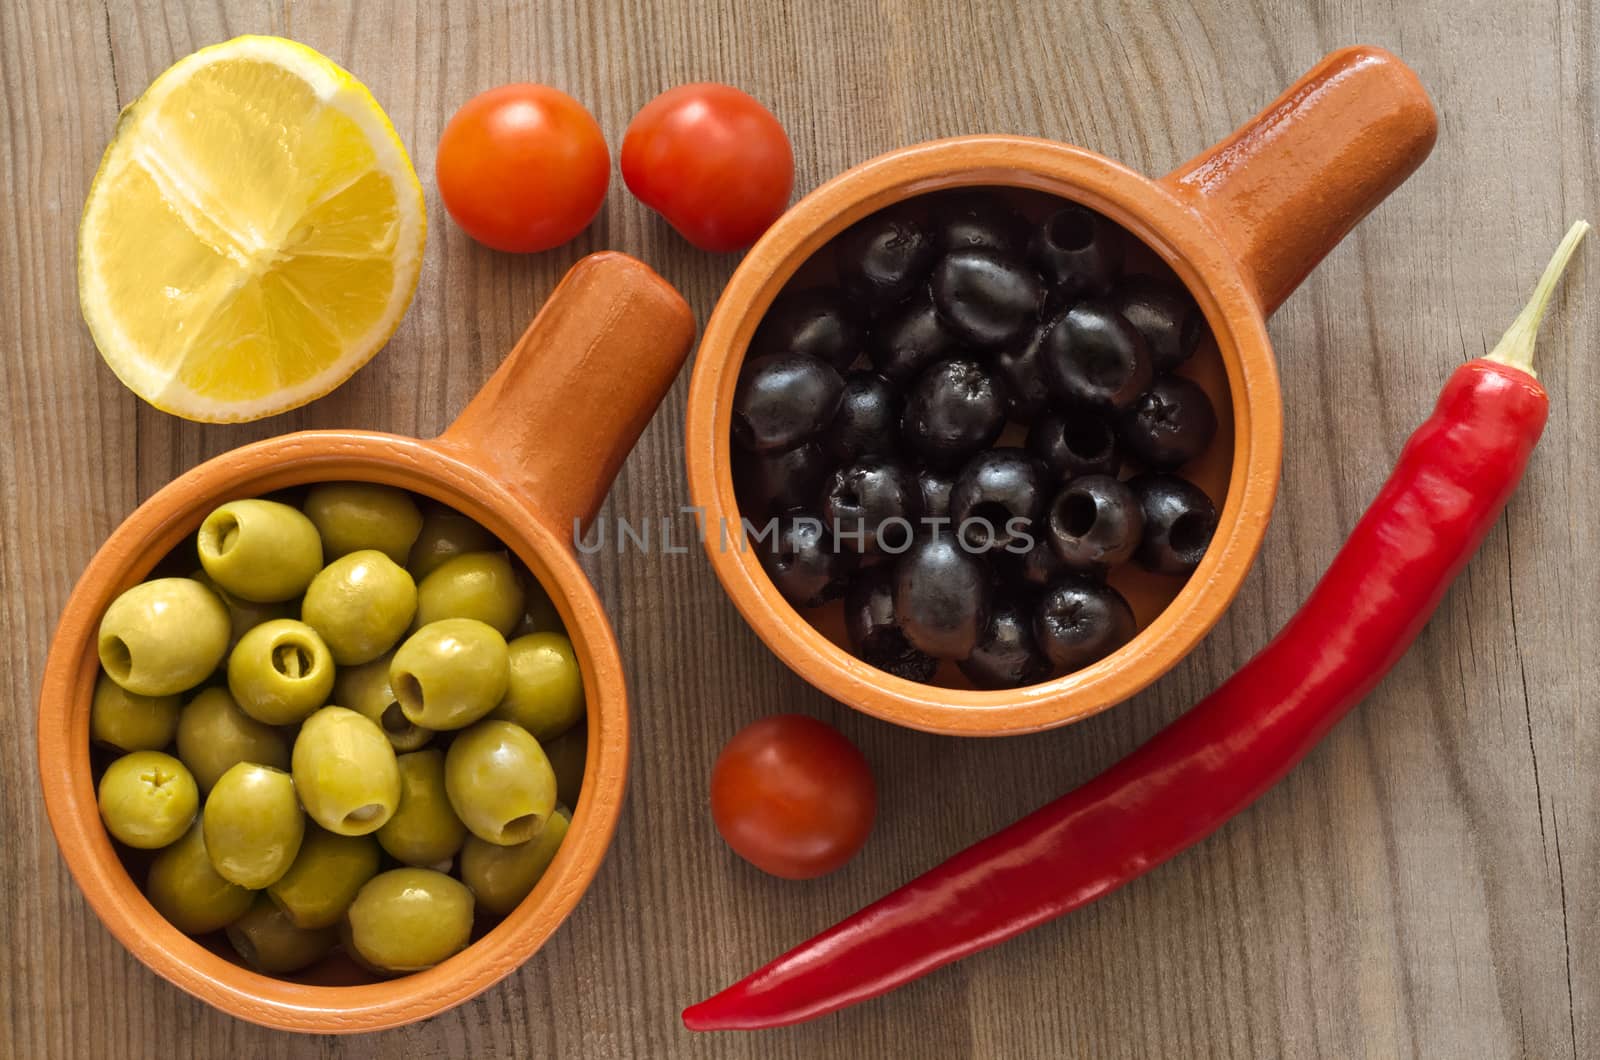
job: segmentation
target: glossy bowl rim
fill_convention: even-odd
[[[566,543],[518,496],[441,440],[427,441],[377,432],[328,430],[282,435],[220,454],[178,477],[135,509],[96,552],[66,602],[46,662],[37,713],[39,766],[47,814],[63,858],[91,907],[116,938],[146,966],[195,997],[229,1014],[272,1028],[312,1033],[354,1033],[392,1028],[441,1013],[476,996],[519,968],[565,920],[592,882],[614,835],[625,795],[629,748],[627,689],[618,646],[598,596]],[[497,535],[548,589],[572,640],[585,684],[588,735],[584,783],[567,840],[531,895],[484,936],[431,970],[355,986],[308,985],[264,975],[225,960],[171,925],[156,911],[119,860],[100,821],[91,776],[88,727],[89,703],[99,665],[93,642],[100,614],[115,595],[143,578],[218,502],[321,481],[367,481],[394,485],[456,507]]]
[[[1084,148],[1032,137],[983,135],[934,140],[889,152],[852,168],[809,194],[774,224],[733,272],[707,324],[693,367],[685,425],[686,458],[692,503],[704,514],[704,547],[723,588],[760,638],[794,671],[829,696],[874,717],[924,731],[957,735],[1003,735],[1040,731],[1084,719],[1136,694],[1179,662],[1219,620],[1239,590],[1263,539],[1276,496],[1282,447],[1282,411],[1276,364],[1259,305],[1233,254],[1211,223],[1159,183]],[[869,213],[904,198],[960,186],[1005,186],[1047,191],[1096,208],[1134,233],[1168,264],[1194,294],[1217,340],[1230,391],[1235,425],[1233,462],[1216,535],[1198,569],[1161,614],[1118,651],[1085,669],[1025,688],[999,691],[962,690],[911,682],[869,666],[829,640],[779,595],[750,551],[725,545],[739,525],[730,461],[731,397],[748,344],[774,297],[802,265],[835,235]]]

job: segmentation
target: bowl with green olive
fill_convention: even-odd
[[[109,931],[152,970],[220,1010],[268,1026],[313,1033],[370,1032],[433,1016],[488,988],[526,961],[573,910],[600,865],[620,815],[628,757],[628,700],[616,639],[573,546],[682,364],[694,327],[682,297],[644,265],[621,254],[596,254],[573,267],[497,371],[440,437],[425,440],[358,430],[303,431],[238,448],[188,471],[129,514],[92,559],[66,603],[45,668],[38,708],[39,771],[50,822],[69,870]]]

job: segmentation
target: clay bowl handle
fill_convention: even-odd
[[[598,511],[622,463],[673,382],[686,357],[695,329],[693,314],[681,294],[645,264],[622,253],[604,252],[583,257],[565,276],[499,368],[435,443],[491,473],[522,494],[533,513],[569,547]]]
[[[1165,177],[1163,183],[1212,222],[1252,280],[1262,313],[1269,316],[1341,238],[1418,167],[1434,145],[1437,123],[1434,110],[1416,74],[1391,53],[1373,46],[1352,46],[1331,53],[1267,108],[1225,140]]]

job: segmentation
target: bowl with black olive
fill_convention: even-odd
[[[1275,498],[1283,421],[1274,357],[1263,323],[1329,249],[1426,157],[1435,133],[1433,110],[1411,70],[1379,48],[1336,51],[1236,134],[1157,181],[1070,144],[1016,136],[967,136],[911,146],[866,162],[820,187],[777,221],[734,273],[707,325],[690,386],[685,451],[693,502],[720,531],[703,536],[713,568],[737,608],[779,658],[822,691],[869,714],[926,731],[993,736],[1065,725],[1125,700],[1175,665],[1224,614],[1258,551]]]

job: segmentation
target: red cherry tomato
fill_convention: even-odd
[[[452,117],[440,137],[435,174],[445,206],[457,223],[476,240],[498,251],[531,252],[552,248],[571,240],[592,221],[603,202],[610,175],[610,156],[599,125],[582,105],[566,94],[549,86],[518,83],[491,89],[468,100]]]
[[[735,735],[721,751],[711,774],[712,817],[721,835],[733,850],[762,870],[784,879],[812,879],[839,868],[854,856],[868,837],[876,811],[876,786],[862,753],[831,725],[806,716],[789,714],[769,717],[753,723]]]
[[[626,131],[620,153],[621,174],[632,193],[661,215],[693,245],[709,251],[734,251],[750,246],[785,210],[793,184],[793,156],[789,140],[777,118],[752,96],[729,85],[699,82],[674,88],[656,97],[637,113]]]

